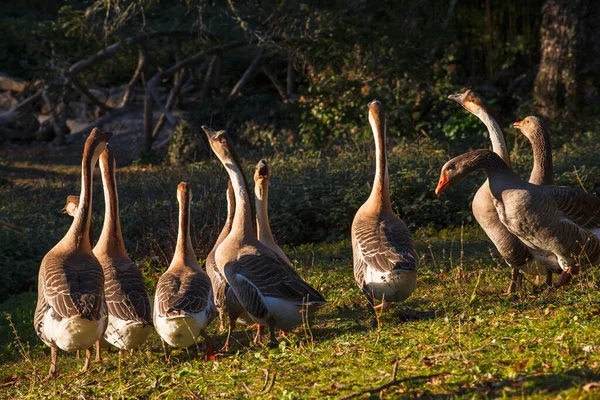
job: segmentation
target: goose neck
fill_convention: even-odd
[[[110,162],[104,162],[104,159],[101,159],[100,166],[102,177],[105,205],[105,214],[102,232],[98,241],[97,246],[109,254],[126,254],[125,248],[122,236],[119,214],[118,198],[115,173],[114,168]]]
[[[268,181],[265,180],[255,183],[256,216],[257,228],[257,235],[260,242],[265,243],[275,242],[274,241],[268,217]]]
[[[188,195],[182,195],[179,207],[179,221],[177,241],[175,253],[173,259],[175,261],[182,262],[187,266],[193,266],[197,265],[197,262],[190,235],[190,200]]]
[[[475,115],[484,123],[488,131],[492,145],[493,151],[500,156],[505,163],[509,166],[511,165],[507,147],[504,135],[498,123],[488,110],[481,108],[479,112]]]
[[[376,150],[376,171],[373,186],[369,200],[374,207],[380,210],[384,210],[391,211],[391,205],[389,187],[389,180],[387,164],[385,125],[374,128],[374,135]]]
[[[80,202],[78,207],[72,224],[65,238],[69,244],[84,251],[92,252],[90,231],[91,223],[92,199],[93,168],[98,161],[99,155],[94,152],[95,148],[86,148],[83,155],[82,164]]]
[[[538,127],[532,132],[530,140],[533,152],[533,168],[528,182],[539,185],[554,185],[554,179],[551,143],[549,136],[546,130],[542,127]]]
[[[239,239],[243,237],[252,237],[256,238],[256,232],[252,220],[252,212],[248,186],[238,162],[234,160],[224,163],[233,187],[235,198],[235,211],[230,235],[237,237]]]

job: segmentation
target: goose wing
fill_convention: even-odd
[[[394,216],[394,218],[358,218],[353,225],[353,239],[355,243],[356,252],[359,257],[354,260],[356,266],[362,268],[366,265],[381,272],[387,272],[398,269],[413,271],[416,270],[416,257],[414,252],[412,239],[409,231],[404,222],[398,218]]]
[[[212,292],[210,281],[203,271],[194,271],[184,270],[179,273],[165,272],[159,280],[157,287],[157,306],[158,315],[164,316],[169,315],[179,315],[186,312],[193,313],[201,312],[206,306],[209,298]]]
[[[93,256],[77,254],[72,254],[65,257],[58,257],[51,255],[47,255],[42,262],[43,266],[40,276],[43,295],[48,304],[61,318],[68,318],[76,316],[90,320],[101,318],[104,305],[104,277],[101,266]]]
[[[214,253],[211,253],[213,257],[207,257],[206,264],[206,270],[212,284],[215,306],[220,309],[224,306],[226,291],[227,282],[224,276],[220,272],[217,267],[214,258]]]
[[[574,223],[584,228],[590,229],[595,228],[600,228],[600,198],[589,194],[581,190],[562,186],[540,186],[540,189],[554,201],[562,213],[570,220]]]
[[[241,303],[248,312],[259,317],[264,313],[261,297],[274,297],[292,301],[325,303],[323,296],[302,279],[289,265],[272,251],[266,248],[257,248],[255,252],[247,253],[235,260],[228,263],[224,266],[225,277]]]
[[[119,265],[113,265],[105,276],[105,293],[109,314],[113,315],[120,319],[128,321],[136,321],[145,324],[152,324],[152,308],[151,303],[141,272],[131,260],[127,259],[120,261]]]

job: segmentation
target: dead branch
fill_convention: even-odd
[[[248,396],[258,396],[266,394],[273,388],[275,381],[276,376],[276,372],[273,372],[269,380],[269,371],[266,369],[262,369],[265,375],[262,389],[260,391],[256,392],[250,389],[247,384],[243,382],[242,385]]]
[[[26,230],[24,228],[18,227],[14,225],[1,221],[0,222],[0,226],[1,226],[14,231],[17,232],[22,233]]]
[[[204,81],[201,92],[201,98],[205,98],[208,94],[208,93],[212,86],[213,80],[213,75],[215,74],[217,65],[219,59],[219,55],[215,54],[211,59]]]
[[[261,68],[265,74],[273,84],[279,93],[279,94],[283,100],[287,99],[286,89],[285,88],[281,83],[272,69],[267,65],[263,65]]]
[[[185,69],[181,69],[183,70],[178,71],[174,78],[174,85],[170,92],[165,106],[166,110],[170,112],[172,108],[175,104],[181,88],[182,87],[184,74]],[[152,136],[154,141],[158,136],[164,125],[167,116],[164,112],[160,117],[154,129]],[[183,57],[181,51],[181,46],[179,40],[174,40],[176,62],[179,63]]]
[[[204,51],[199,52],[185,59],[166,70],[155,74],[148,82],[147,86],[144,109],[145,145],[146,150],[152,150],[153,121],[154,97],[153,92],[160,81],[172,77],[175,73],[181,69],[186,68],[199,62],[209,55],[213,55],[220,52],[224,52],[258,42],[258,38],[254,38],[247,40],[233,42],[227,45],[221,46],[214,46]],[[282,38],[273,38],[270,40],[274,42],[283,40]]]
[[[135,44],[147,41],[159,37],[171,36],[172,37],[180,37],[198,35],[204,39],[216,41],[218,38],[214,35],[208,32],[201,30],[184,31],[178,30],[165,30],[163,31],[157,31],[138,35],[125,38],[123,42],[115,43],[98,52],[88,59],[82,60],[72,65],[69,69],[67,74],[71,76],[76,74],[83,70],[91,67],[100,61],[110,57],[118,51],[125,45]]]
[[[52,103],[48,94],[48,88],[44,88],[42,93],[42,97],[47,106],[49,110],[50,121],[55,132],[55,141],[58,146],[64,144],[64,133],[66,129],[65,125],[61,124],[61,120],[65,120],[63,118],[59,120],[58,116],[57,116],[55,108]]]
[[[74,75],[70,75],[69,79],[73,85],[77,89],[90,100],[93,104],[97,105],[100,109],[106,112],[110,112],[114,109],[101,101],[93,94],[89,90],[86,85],[85,85]]]
[[[25,90],[27,86],[27,82],[19,78],[16,78],[0,72],[0,90],[7,91],[11,91],[21,93]]]
[[[121,102],[120,106],[123,107],[129,104],[133,97],[133,88],[141,78],[142,74],[146,68],[147,62],[146,51],[145,47],[142,43],[139,49],[139,53],[138,64],[134,73],[126,89]]]
[[[287,97],[290,99],[295,100],[296,96],[295,91],[295,74],[296,76],[293,59],[291,54],[289,54],[288,59],[287,65],[286,88]]]
[[[11,123],[18,111],[28,106],[40,98],[43,90],[39,89],[36,93],[28,97],[20,103],[15,106],[9,110],[3,113],[0,113],[0,125],[5,125]]]
[[[107,123],[124,114],[135,110],[135,108],[131,106],[126,106],[124,107],[114,108],[112,112],[103,116],[87,125],[79,130],[75,132],[73,132],[67,136],[67,141],[71,143],[75,142],[91,132],[94,127],[100,127],[104,124]]]
[[[258,67],[263,56],[264,50],[262,46],[253,60],[250,65],[236,84],[229,95],[230,98],[235,96],[239,94],[239,93],[243,88],[246,84],[249,79]]]
[[[398,385],[405,382],[417,380],[426,380],[440,376],[451,375],[448,373],[440,373],[428,375],[422,375],[397,379],[398,361],[394,363],[391,380],[383,384],[376,387],[362,390],[351,393],[345,396],[339,398],[338,400],[345,400],[355,398],[360,396],[364,394],[373,393],[377,393],[390,387]]]

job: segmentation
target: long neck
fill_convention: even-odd
[[[252,212],[250,199],[247,185],[239,165],[236,161],[229,161],[224,163],[226,169],[231,180],[235,196],[235,214],[232,227],[231,234],[239,238],[244,237],[252,237],[256,238],[256,232],[252,220]]]
[[[510,160],[504,136],[502,130],[497,122],[491,114],[491,113],[484,108],[480,108],[480,111],[476,115],[486,126],[488,130],[492,146],[493,151],[501,157],[508,166],[510,166]]]
[[[551,143],[548,133],[542,127],[538,127],[532,132],[532,136],[530,140],[533,152],[533,168],[529,180],[530,183],[540,185],[554,185],[554,178]]]
[[[105,214],[103,228],[96,247],[102,250],[109,254],[126,254],[125,246],[123,241],[120,223],[119,213],[118,198],[114,167],[111,162],[104,162],[105,159],[102,159],[100,165],[102,176],[105,205]]]
[[[257,235],[260,242],[265,243],[275,243],[270,226],[268,215],[268,180],[260,180],[262,181],[255,183],[256,216],[257,226]]]
[[[61,242],[65,242],[72,246],[88,252],[92,252],[90,233],[92,202],[92,180],[93,178],[92,171],[98,159],[93,150],[86,149],[83,154],[81,183],[80,202],[78,207],[72,224],[69,230]]]
[[[387,160],[385,138],[385,122],[381,121],[372,121],[372,125],[373,129],[376,148],[376,171],[372,190],[368,201],[369,201],[373,209],[379,211],[390,211],[392,210],[390,198],[389,185],[389,181],[387,165]]]
[[[233,188],[228,187],[227,194],[227,218],[223,227],[217,239],[213,248],[213,251],[219,246],[228,235],[230,233],[234,217],[235,207],[235,199],[233,193]]]
[[[477,152],[472,155],[472,159],[469,163],[472,170],[483,168],[490,177],[497,174],[512,174],[512,170],[497,154],[493,152],[486,151],[484,152]]]
[[[183,261],[185,265],[190,267],[198,265],[194,251],[190,235],[190,200],[188,196],[182,194],[179,209],[179,221],[178,234],[176,248],[173,260],[176,261]]]

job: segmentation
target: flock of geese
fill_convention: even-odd
[[[96,358],[100,360],[100,345],[104,341],[121,350],[134,350],[146,341],[153,329],[160,335],[167,360],[169,347],[188,348],[202,336],[206,343],[207,358],[214,358],[214,345],[205,328],[219,315],[222,329],[225,314],[229,319],[228,333],[224,348],[230,349],[231,334],[237,323],[258,326],[254,342],[261,343],[264,326],[269,328],[269,346],[277,346],[276,332],[290,330],[302,324],[327,302],[324,297],[297,274],[286,255],[273,239],[268,218],[268,190],[270,175],[267,163],[262,159],[255,168],[256,225],[251,205],[251,191],[228,133],[203,126],[211,148],[230,176],[227,192],[228,213],[226,222],[206,260],[206,272],[199,266],[190,237],[190,206],[193,191],[187,182],[178,184],[179,222],[177,242],[173,260],[158,282],[153,303],[148,293],[140,270],[128,256],[121,233],[113,151],[108,143],[111,134],[95,128],[86,141],[83,153],[80,196],[68,196],[65,209],[74,219],[65,237],[44,256],[39,272],[38,299],[34,320],[35,332],[51,350],[50,376],[57,376],[57,349],[65,351],[87,350],[83,370],[89,369],[92,347],[97,346]],[[577,189],[553,186],[552,154],[548,133],[543,123],[534,116],[514,124],[529,140],[533,148],[534,164],[528,183],[512,171],[503,133],[486,103],[471,90],[450,97],[479,118],[488,128],[493,150],[474,150],[454,158],[443,166],[435,193],[439,194],[465,179],[475,170],[484,169],[489,177],[476,194],[472,204],[474,216],[513,271],[509,293],[522,285],[522,273],[546,276],[546,283],[551,288],[553,272],[560,274],[556,287],[564,285],[579,272],[580,266],[600,262],[600,199]],[[409,297],[415,289],[417,280],[417,261],[410,232],[404,222],[394,213],[390,198],[386,148],[386,122],[382,103],[374,101],[369,104],[369,120],[376,144],[376,172],[370,196],[357,212],[351,230],[355,280],[374,312]],[[99,160],[105,200],[105,214],[102,232],[95,246],[91,226],[93,170]]]

